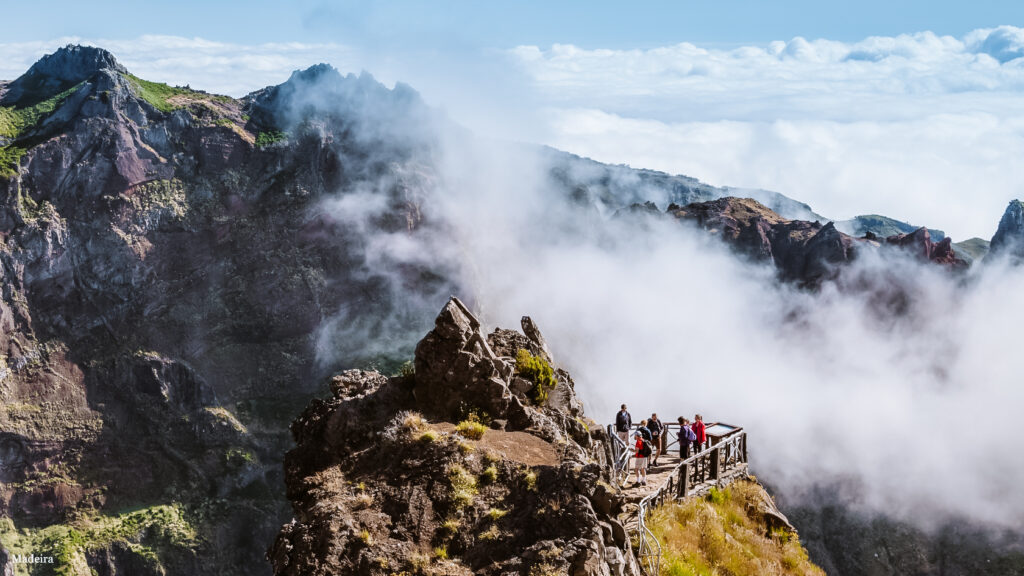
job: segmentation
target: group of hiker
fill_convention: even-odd
[[[668,427],[659,419],[657,413],[652,413],[651,417],[640,421],[638,427],[634,430],[632,419],[625,403],[616,415],[615,424],[616,433],[626,446],[633,445],[634,468],[636,472],[636,485],[646,485],[648,466],[657,466],[659,457],[665,454],[666,438],[669,433]],[[677,437],[680,459],[687,459],[691,453],[699,453],[706,445],[708,440],[702,416],[696,413],[693,423],[688,419],[679,415],[677,419],[680,428]]]

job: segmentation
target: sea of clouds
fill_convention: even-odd
[[[1021,196],[1022,168],[1015,160],[1024,150],[1024,29],[1008,26],[973,31],[960,39],[926,32],[890,37],[874,37],[855,43],[799,39],[717,50],[686,44],[643,50],[584,49],[569,45],[522,46],[510,51],[510,57],[544,97],[548,143],[597,159],[691,175],[716,184],[773,189],[809,203],[818,212],[838,220],[871,212],[950,231],[956,241],[975,236],[989,239],[1008,200]]]

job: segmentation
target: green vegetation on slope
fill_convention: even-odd
[[[68,96],[78,89],[79,84],[30,106],[20,107],[14,105],[10,106],[0,106],[0,137],[12,142],[0,148],[0,177],[10,177],[16,173],[16,167],[26,148],[14,144],[15,142],[29,131],[37,126],[58,108]]]
[[[209,94],[201,91],[197,91],[184,87],[173,87],[167,84],[148,81],[130,74],[126,75],[136,90],[136,94],[155,108],[166,113],[184,106],[173,104],[168,100],[176,96],[189,96],[196,99],[203,100],[230,101],[230,97],[226,96]]]
[[[782,529],[771,529],[757,510],[767,495],[756,482],[740,481],[723,490],[713,489],[706,499],[695,499],[665,506],[655,511],[648,525],[662,544],[661,574],[665,576],[679,576],[776,575],[823,576],[825,572],[811,563],[795,534]]]
[[[147,81],[130,74],[127,76],[135,86],[137,95],[157,109],[163,112],[170,112],[179,107],[170,103],[168,100],[174,96],[192,94],[191,90],[178,87],[172,87],[166,84]]]
[[[287,138],[287,136],[284,132],[273,130],[275,131],[262,131],[257,135],[256,142],[257,147],[262,148],[270,145]]]
[[[527,394],[536,405],[542,405],[546,403],[549,391],[557,385],[557,380],[554,376],[553,370],[549,363],[540,357],[534,356],[524,349],[520,349],[517,353],[516,364],[516,372],[534,384]]]
[[[115,543],[121,543],[150,566],[162,566],[161,556],[169,549],[190,550],[197,545],[196,532],[177,505],[160,505],[118,515],[77,520],[71,523],[53,525],[33,530],[25,529],[18,531],[10,519],[0,519],[0,543],[12,554],[52,556],[55,563],[36,565],[32,574],[69,575],[89,572],[85,556],[85,552],[98,550]],[[17,564],[16,574],[29,574],[28,570],[31,565]]]

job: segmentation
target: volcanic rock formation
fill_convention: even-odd
[[[557,382],[546,402],[538,403],[516,385],[516,380],[528,377],[517,367],[517,354],[546,354],[539,330],[529,318],[522,319],[526,335],[500,328],[485,338],[477,320],[458,299],[452,298],[438,316],[434,328],[417,346],[414,373],[388,378],[376,372],[350,370],[335,378],[330,400],[315,400],[291,428],[297,445],[286,457],[286,483],[297,517],[283,528],[269,555],[277,575],[427,573],[442,574],[517,574],[638,575],[638,569],[621,524],[614,518],[623,504],[609,484],[610,441],[603,427],[586,423],[570,377],[562,370],[555,371]],[[473,433],[461,427],[471,422],[490,422],[490,428]],[[457,428],[459,418],[469,418]]]
[[[1024,204],[1019,200],[1013,200],[1009,204],[1000,221],[996,233],[992,238],[989,248],[989,254],[995,257],[1004,255],[1017,262],[1024,259]]]

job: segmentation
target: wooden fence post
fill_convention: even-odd
[[[689,464],[684,463],[680,465],[679,471],[680,475],[677,495],[679,499],[683,499],[688,495],[689,483]]]
[[[712,449],[710,457],[711,459],[710,480],[718,480],[720,476],[720,455],[719,448],[716,447]]]

